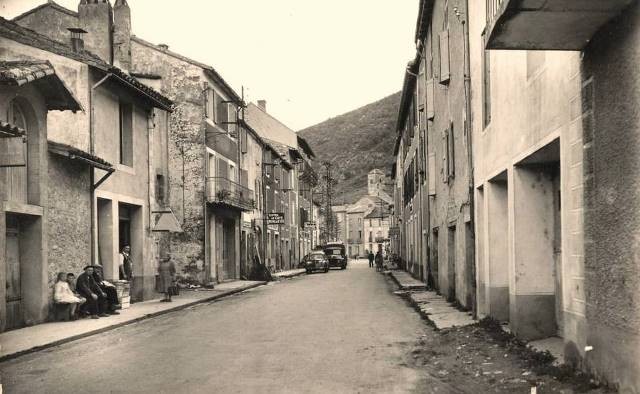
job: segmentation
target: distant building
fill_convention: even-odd
[[[368,175],[367,194],[363,196],[353,204],[336,205],[331,208],[336,215],[338,223],[338,239],[345,243],[348,255],[352,257],[364,257],[371,250],[377,250],[376,239],[388,239],[388,229],[390,224],[388,220],[383,220],[381,226],[374,225],[374,217],[366,218],[375,212],[374,216],[388,218],[389,206],[393,200],[387,192],[390,183],[382,170],[372,169]],[[380,237],[376,236],[380,230]],[[369,232],[373,232],[370,238]]]

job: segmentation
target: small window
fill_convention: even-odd
[[[160,174],[156,174],[156,200],[160,203],[164,203],[165,199],[165,179],[164,175]]]
[[[133,166],[133,124],[132,105],[128,103],[120,102],[119,109],[119,128],[120,150],[120,154],[119,163],[131,167]]]

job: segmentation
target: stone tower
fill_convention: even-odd
[[[81,28],[88,32],[84,37],[84,48],[98,56],[107,63],[113,64],[113,42],[112,38],[113,20],[113,10],[108,0],[81,0],[78,7],[79,23]]]
[[[114,22],[113,29],[113,57],[114,65],[128,72],[131,68],[131,12],[126,0],[116,0],[113,9]]]
[[[369,172],[368,177],[368,196],[376,196],[379,191],[384,192],[385,176],[384,172],[378,169],[374,169]]]

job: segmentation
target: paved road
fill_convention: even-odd
[[[391,293],[389,280],[370,269],[365,262],[357,261],[345,271],[333,270],[327,274],[319,273],[260,287],[242,294],[145,321],[0,364],[4,393],[78,392],[267,393],[373,393],[411,392],[424,389],[424,379],[419,372],[406,366],[405,361],[413,342],[426,331],[417,314],[405,305],[404,301]]]

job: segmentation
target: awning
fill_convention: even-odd
[[[156,221],[154,226],[152,229],[153,232],[176,232],[181,233],[183,231],[177,219],[170,208],[168,208],[158,211],[151,212],[156,215]]]
[[[48,141],[48,148],[49,152],[74,160],[82,161],[91,166],[97,168],[110,172],[114,171],[112,164],[100,158],[77,148],[65,144],[52,141]]]
[[[0,61],[0,85],[21,86],[32,82],[44,97],[48,110],[69,110],[74,111],[83,110],[82,106],[73,93],[56,74],[54,68],[50,62],[46,61]]]

